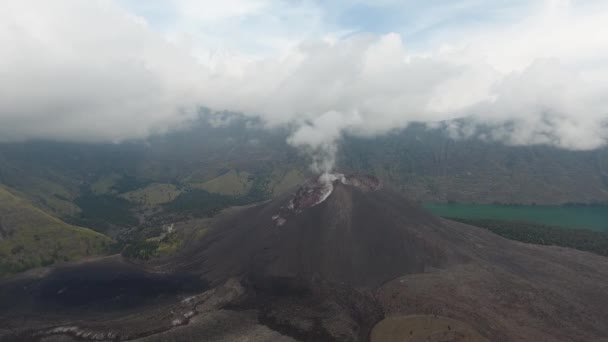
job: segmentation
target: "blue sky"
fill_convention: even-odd
[[[503,0],[491,1],[479,0],[381,1],[356,0],[352,1],[259,0],[234,0],[225,2],[182,0],[153,0],[149,1],[131,0],[119,0],[120,4],[129,11],[144,18],[154,29],[171,34],[186,34],[213,49],[233,49],[262,54],[272,52],[274,47],[269,47],[268,40],[301,41],[307,39],[317,39],[326,36],[342,37],[350,34],[364,32],[379,34],[398,32],[412,49],[425,49],[436,34],[473,28],[492,27],[505,24],[525,16],[544,2],[540,1],[518,0]],[[221,38],[221,42],[210,39],[214,35]]]

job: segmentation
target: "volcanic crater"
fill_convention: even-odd
[[[134,308],[103,311],[93,303],[75,312],[59,311],[52,313],[37,308],[38,303],[32,301],[52,280],[53,288],[63,289],[62,279],[70,279],[68,292],[84,293],[79,284],[74,276],[87,276],[78,267],[59,270],[38,278],[25,277],[0,284],[0,295],[21,308],[18,315],[6,308],[0,310],[0,326],[11,327],[0,331],[1,340],[69,341],[102,339],[149,341],[232,341],[246,338],[251,341],[369,341],[373,335],[387,340],[454,341],[599,341],[608,337],[608,258],[560,247],[530,245],[505,239],[485,230],[433,216],[373,177],[357,175],[323,175],[305,183],[298,189],[273,200],[224,212],[218,215],[201,238],[191,241],[181,253],[169,259],[133,267],[145,268],[148,275],[165,272],[160,278],[146,275],[142,279],[160,279],[174,285],[163,300],[146,301]],[[112,272],[95,275],[111,287]],[[172,279],[188,279],[189,287],[176,284]]]

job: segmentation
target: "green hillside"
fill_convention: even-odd
[[[27,201],[19,197],[7,188],[0,186],[0,277],[31,268],[49,265],[59,261],[77,260],[84,257],[103,254],[113,242],[106,236],[85,228],[69,225],[60,220],[49,215],[37,208]]]
[[[205,182],[192,184],[192,187],[210,192],[211,193],[215,193],[223,195],[236,196],[242,196],[250,191],[252,184],[252,175],[247,172],[241,172],[233,169],[219,176]]]
[[[121,196],[131,202],[141,205],[153,206],[170,202],[180,195],[181,191],[171,184],[152,184],[145,187],[122,194]]]

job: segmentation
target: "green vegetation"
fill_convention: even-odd
[[[241,196],[233,196],[214,193],[205,190],[197,189],[191,189],[182,193],[174,200],[164,205],[165,209],[170,212],[185,214],[191,215],[195,217],[212,217],[223,209],[233,206],[237,206],[249,204],[267,199],[271,196],[268,190],[269,176],[265,173],[261,173],[252,179],[252,183],[248,193]]]
[[[282,175],[277,172],[274,173],[272,179],[270,186],[271,187],[273,196],[277,196],[282,194],[290,190],[297,185],[302,183],[305,179],[305,177],[302,173],[295,169],[291,169],[283,175]]]
[[[608,256],[608,233],[583,229],[571,229],[532,223],[493,220],[487,219],[473,219],[451,218],[450,219],[471,225],[487,229],[499,235],[510,239],[528,243],[544,245],[552,245],[571,248],[586,251],[605,256]]]
[[[562,206],[520,205],[502,205],[442,203],[425,203],[424,207],[434,214],[457,221],[487,229],[506,238],[523,242],[544,245],[552,245],[573,248],[598,254],[608,256],[608,207],[600,205],[566,205]]]
[[[169,256],[178,251],[182,244],[182,241],[174,231],[173,233],[164,234],[157,238],[151,238],[141,241],[133,241],[126,243],[122,253],[124,257],[143,260],[148,260],[154,258]]]
[[[209,217],[213,216],[221,210],[233,204],[237,200],[234,197],[211,193],[203,190],[194,189],[181,194],[173,201],[165,205],[166,210],[179,213],[190,214],[196,217]]]
[[[163,184],[155,183],[157,184],[152,184],[140,189],[135,190],[122,194],[121,197],[126,199],[131,202],[141,205],[152,206],[158,205],[173,201],[182,192],[171,184]]]
[[[208,192],[204,190],[195,189],[183,193],[173,201],[165,205],[166,210],[174,212],[193,215],[195,217],[211,217],[217,214],[223,209],[233,206],[245,205],[269,198],[261,193],[250,193],[245,196],[239,197],[222,195]]]
[[[37,267],[50,265],[58,261],[66,261],[77,260],[83,257],[104,254],[112,244],[112,239],[88,229],[70,225],[41,211],[25,200],[18,197],[6,188],[0,186],[0,277]]]
[[[49,179],[44,179],[27,174],[19,171],[19,174],[12,177],[19,177],[17,181],[9,182],[0,182],[14,190],[19,192],[19,197],[25,198],[30,202],[53,216],[61,217],[74,215],[78,213],[79,209],[72,201],[78,188],[72,189],[59,183]],[[14,187],[11,183],[15,183]]]
[[[123,249],[122,254],[125,257],[135,259],[147,260],[156,256],[157,255],[158,243],[157,241],[151,241],[146,240],[142,241],[134,241],[125,245],[127,246]]]
[[[89,227],[96,230],[104,232],[112,225],[127,227],[134,226],[138,224],[137,218],[133,215],[131,211],[133,204],[126,199],[113,195],[108,194],[100,195],[96,195],[90,192],[85,192],[80,197],[76,198],[74,202],[81,208],[80,214],[76,217],[72,219],[72,222],[80,225]]]
[[[107,175],[103,175],[90,185],[90,189],[93,194],[98,195],[106,194],[114,192],[113,188],[118,181],[120,180],[121,176],[112,172],[111,174]]]
[[[602,205],[574,205],[556,206],[534,205],[502,205],[480,204],[440,203],[425,203],[424,207],[435,215],[461,219],[476,219],[527,222],[543,225],[557,226],[567,228],[584,228],[601,231],[608,232],[608,206]]]
[[[152,182],[145,180],[141,180],[132,176],[124,175],[114,182],[115,183],[111,186],[111,190],[118,194],[124,193],[146,187]]]
[[[253,183],[251,174],[247,172],[231,169],[231,170],[206,182],[191,184],[191,186],[197,189],[228,196],[238,196],[247,194],[251,189]]]

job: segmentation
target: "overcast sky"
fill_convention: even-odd
[[[492,128],[485,137],[511,144],[550,144],[567,149],[591,149],[604,145],[608,138],[608,1],[597,0],[444,0],[419,1],[367,0],[308,1],[288,0],[52,0],[0,0],[0,141],[46,138],[75,141],[120,141],[183,127],[201,105],[216,110],[238,111],[261,118],[268,126],[289,125],[296,129],[288,142],[314,149],[330,147],[342,134],[377,135],[416,121],[431,122],[466,116],[472,118],[470,127],[452,127],[453,135],[466,136],[479,125]]]

